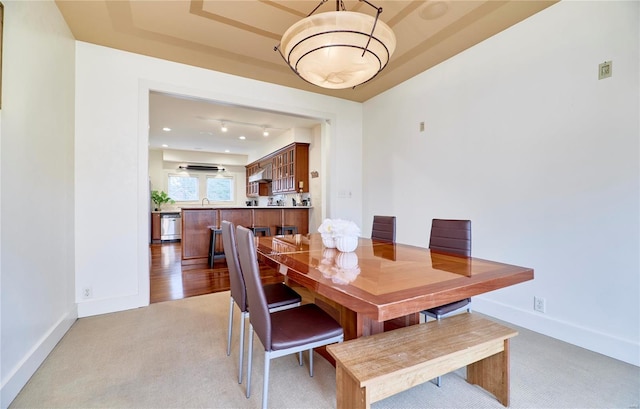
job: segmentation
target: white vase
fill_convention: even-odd
[[[336,243],[334,237],[329,234],[322,234],[322,239],[323,245],[327,248],[334,248],[336,247]]]
[[[358,243],[358,236],[344,236],[335,238],[336,246],[340,252],[350,252],[354,251],[357,247]]]

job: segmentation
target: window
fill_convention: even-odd
[[[199,181],[198,177],[179,175],[169,175],[168,180],[168,194],[174,201],[199,201],[199,188],[198,190]]]
[[[217,202],[230,202],[234,201],[234,178],[226,176],[207,176],[206,181],[206,196],[210,201]]]

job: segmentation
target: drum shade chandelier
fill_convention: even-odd
[[[361,0],[377,10],[376,17],[357,12],[345,11],[343,0],[336,0],[336,11],[313,14],[326,0],[321,0],[320,4],[305,18],[291,26],[284,34],[279,45],[274,48],[297,75],[307,82],[324,88],[335,89],[353,88],[369,81],[384,69],[395,49],[396,39],[390,27],[378,19],[383,10],[365,0]]]

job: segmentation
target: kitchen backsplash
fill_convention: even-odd
[[[256,198],[250,198],[242,197],[238,203],[226,204],[208,203],[204,201],[204,206],[219,207],[240,207],[247,206],[247,202],[251,202],[251,206],[256,206],[255,202],[257,201],[257,206],[263,207],[266,206],[285,206],[289,207],[294,205],[294,199],[297,206],[302,206],[302,203],[306,203],[306,206],[312,206],[311,198],[311,194],[307,193],[299,194],[295,193],[286,194],[267,196],[263,196]],[[161,210],[164,212],[177,211],[179,212],[182,207],[198,207],[203,205],[202,201],[196,202],[177,202],[173,204],[163,204]],[[155,205],[151,202],[151,211],[155,211]]]
[[[311,196],[309,193],[293,193],[289,194],[283,194],[268,196],[261,196],[257,198],[258,202],[258,206],[293,206],[295,202],[295,206],[302,206],[304,202],[306,206],[310,206]]]

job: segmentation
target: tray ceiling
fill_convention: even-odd
[[[287,28],[307,15],[319,4],[319,0],[277,1],[263,0],[183,0],[179,1],[119,0],[56,0],[57,5],[77,40],[286,86],[360,102],[364,101],[424,71],[555,3],[555,1],[437,0],[420,1],[383,0],[371,1],[375,6],[384,8],[381,17],[394,31],[397,38],[397,48],[386,69],[370,82],[354,89],[330,90],[310,85],[296,76],[274,49]],[[345,9],[375,15],[375,10],[363,2],[352,0],[344,0]],[[316,13],[335,10],[335,2],[331,0],[321,6]]]

